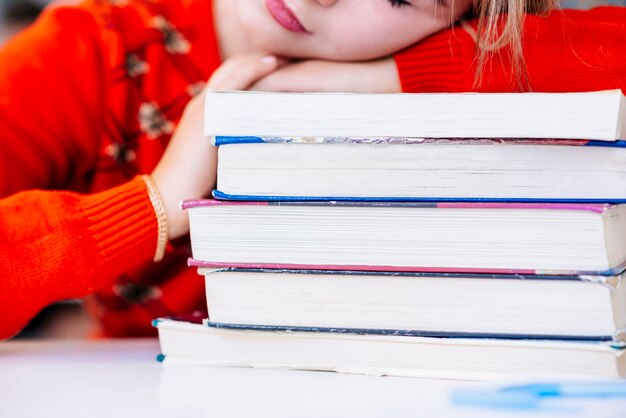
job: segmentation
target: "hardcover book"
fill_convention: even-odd
[[[412,137],[435,138],[544,138],[613,140],[626,139],[626,101],[620,89],[608,91],[576,93],[444,93],[434,94],[412,93],[379,94],[345,93],[296,93],[221,91],[207,91],[205,106],[205,133],[206,137],[229,136],[322,137],[326,136],[349,137]]]
[[[204,200],[184,202],[183,207],[189,210],[193,265],[201,266],[219,263],[240,267],[383,271],[418,271],[544,274],[579,274],[618,275],[626,265],[626,205],[576,204],[356,202],[232,202]]]
[[[159,358],[166,365],[182,364],[330,371],[343,373],[471,380],[482,380],[540,375],[544,377],[609,378],[626,377],[626,359],[622,345],[600,342],[508,340],[456,338],[433,338],[402,336],[370,335],[340,332],[312,332],[305,330],[276,331],[267,328],[229,329],[210,323],[206,325],[163,319],[154,322],[158,330],[162,354]]]
[[[459,140],[445,139],[391,138],[267,138],[255,137],[233,138],[218,137],[218,161],[216,198],[234,200],[320,200],[467,201],[526,201],[626,202],[626,141],[609,142],[593,141],[477,139]]]
[[[242,326],[264,325],[277,328],[302,327],[317,329],[339,328],[384,335],[449,336],[481,338],[583,340],[626,341],[626,288],[623,276],[561,276],[380,272],[261,269],[242,269],[217,266],[198,270],[204,276],[209,317],[212,322]]]

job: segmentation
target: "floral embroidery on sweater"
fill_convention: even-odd
[[[201,92],[212,69],[219,64],[218,52],[213,44],[201,44],[192,54],[192,43],[207,41],[199,36],[204,35],[198,23],[210,24],[210,15],[206,16],[207,20],[190,20],[172,17],[184,15],[171,12],[183,8],[178,0],[92,0],[96,6],[111,50],[116,52],[110,68],[112,82],[109,87],[106,119],[97,169],[94,174],[94,184],[101,190],[131,179],[135,174],[151,172],[163,153],[189,100]],[[169,248],[165,260],[157,265],[149,265],[119,277],[110,287],[99,290],[90,300],[90,309],[101,321],[106,335],[148,335],[154,332],[145,318],[172,315],[168,308],[177,304],[171,301],[181,298],[176,294],[164,294],[162,288],[178,281],[190,251],[180,242],[176,248]],[[176,266],[178,273],[163,270],[164,265]],[[185,8],[197,4],[192,1]],[[200,305],[189,308],[197,309]]]
[[[136,152],[128,147],[127,144],[121,143],[112,143],[107,145],[105,149],[105,153],[113,158],[118,164],[122,164],[131,162],[135,161],[136,157]]]
[[[139,108],[138,116],[141,130],[146,134],[148,139],[155,139],[165,134],[170,134],[174,131],[175,125],[174,123],[168,120],[155,102],[141,104]]]
[[[168,21],[162,16],[155,16],[152,21],[152,25],[162,32],[164,41],[165,49],[172,54],[187,54],[191,49],[191,45],[181,32],[180,32]]]
[[[138,55],[132,53],[128,53],[126,57],[126,70],[128,74],[131,78],[134,78],[145,74],[149,72],[150,66],[147,62],[140,59]]]

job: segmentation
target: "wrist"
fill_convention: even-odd
[[[168,226],[167,211],[162,198],[158,189],[149,175],[145,174],[141,176],[145,184],[148,194],[148,196],[153,208],[157,222],[157,240],[155,254],[152,261],[156,262],[162,260],[164,256],[168,240]]]
[[[159,192],[165,210],[167,225],[167,236],[168,240],[174,240],[188,233],[189,229],[188,219],[186,213],[180,208],[180,203],[184,198],[180,193],[180,187],[170,183],[167,176],[161,176],[159,171],[155,170],[150,176],[156,188]]]

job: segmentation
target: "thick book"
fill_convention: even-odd
[[[449,139],[383,138],[268,138],[256,137],[234,138],[217,137],[218,161],[216,198],[232,200],[315,200],[474,201],[526,201],[626,202],[626,141],[607,142],[597,141],[477,139],[459,140]]]
[[[386,335],[405,335],[437,337],[454,335],[459,337],[520,339],[589,340],[626,341],[626,287],[623,276],[555,276],[380,272],[222,268],[199,268],[199,273],[204,275],[209,318],[213,322],[242,326],[259,325],[278,327],[302,327],[322,329],[339,328]]]
[[[162,354],[159,358],[165,364],[182,364],[329,371],[344,373],[469,380],[484,380],[526,376],[604,378],[626,377],[626,359],[622,345],[602,342],[473,339],[467,338],[434,338],[402,336],[371,335],[341,332],[313,332],[306,330],[277,331],[266,327],[229,329],[216,324],[201,324],[162,319],[153,322],[158,330]]]
[[[626,139],[626,100],[620,90],[576,93],[442,93],[436,94],[414,93],[379,94],[339,93],[300,93],[213,91],[207,92],[205,106],[205,136],[233,136],[321,137],[328,136],[351,137],[413,137],[436,138],[547,138],[613,140]]]
[[[617,275],[623,270],[626,262],[626,205],[576,204],[362,202],[235,202],[202,200],[184,202],[183,206],[189,212],[193,265],[229,264],[234,267],[342,270],[471,272],[538,274],[584,274]]]

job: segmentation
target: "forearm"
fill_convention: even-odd
[[[41,309],[52,302],[70,298],[82,297],[110,283],[116,276],[151,261],[155,251],[157,226],[152,206],[147,196],[144,182],[138,178],[128,183],[101,193],[90,195],[81,195],[65,192],[28,191],[0,200],[0,339],[9,337],[17,332]]]

